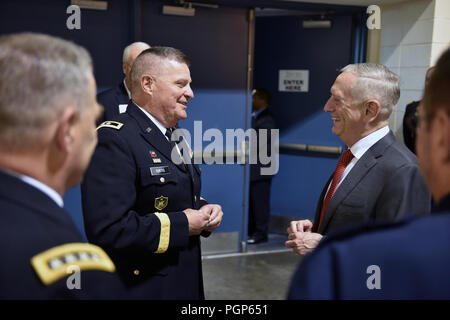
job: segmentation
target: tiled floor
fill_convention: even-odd
[[[300,260],[292,251],[284,247],[284,244],[286,236],[271,234],[268,242],[254,245],[249,245],[246,253],[227,254],[207,256],[203,256],[203,274],[206,300],[280,300],[285,299],[291,278]]]

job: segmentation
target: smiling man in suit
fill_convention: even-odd
[[[322,191],[316,211],[314,222],[308,220],[292,221],[288,229],[289,239],[285,245],[302,257],[315,248],[323,236],[358,223],[370,220],[383,221],[394,221],[410,214],[426,213],[430,212],[430,201],[431,197],[420,172],[415,155],[397,141],[388,126],[389,117],[400,96],[399,82],[398,77],[383,65],[368,63],[349,65],[342,69],[331,89],[331,95],[323,110],[329,112],[334,123],[332,131],[349,147],[342,155],[334,172]]]

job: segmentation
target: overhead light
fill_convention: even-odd
[[[168,15],[188,16],[194,16],[195,14],[195,8],[191,8],[193,7],[191,5],[187,7],[175,6],[163,5],[163,14]]]
[[[307,29],[310,28],[331,28],[332,24],[331,20],[303,20],[303,28]]]
[[[71,5],[76,5],[80,7],[82,9],[104,10],[107,10],[108,2],[106,1],[83,0],[71,0]]]

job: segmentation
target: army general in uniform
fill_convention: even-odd
[[[101,110],[95,98],[96,87],[93,75],[91,58],[86,50],[68,41],[40,34],[23,33],[1,36],[0,42],[0,249],[2,262],[0,266],[0,299],[84,299],[125,298],[123,285],[114,271],[114,264],[104,251],[97,246],[84,243],[72,220],[64,209],[63,196],[66,190],[80,182],[97,142],[95,121]]]
[[[125,113],[112,120],[102,123],[98,128],[99,142],[82,186],[82,198],[86,232],[89,240],[105,249],[112,258],[131,298],[156,299],[204,299],[201,262],[200,235],[207,236],[220,225],[223,213],[219,205],[208,204],[200,195],[201,187],[200,168],[191,163],[187,145],[182,136],[177,142],[171,134],[178,121],[187,117],[187,102],[195,96],[190,86],[191,81],[188,58],[177,49],[165,47],[154,47],[143,51],[136,59],[131,70],[131,92],[132,98]]]

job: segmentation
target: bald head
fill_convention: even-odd
[[[130,77],[131,69],[132,65],[137,56],[143,51],[151,47],[146,43],[144,42],[134,42],[126,47],[124,50],[123,55],[123,72],[125,76],[126,85],[130,91],[131,83]]]

